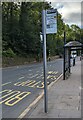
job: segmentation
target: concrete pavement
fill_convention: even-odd
[[[66,80],[61,80],[64,78],[62,78],[56,83],[48,90],[48,113],[44,113],[44,98],[41,99],[32,112],[26,115],[25,118],[81,118],[81,62],[79,61],[77,61],[75,66],[71,68],[71,76]]]

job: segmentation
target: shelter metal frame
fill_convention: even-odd
[[[64,45],[64,55],[63,64],[64,62],[63,67],[63,80],[67,79],[70,75],[71,73],[71,51],[80,50],[81,50],[81,57],[83,53],[83,44],[79,43],[81,42],[75,41],[70,41],[72,42],[68,42],[68,43]],[[74,60],[75,60],[75,59],[74,58]]]

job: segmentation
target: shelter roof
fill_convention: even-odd
[[[71,41],[69,42],[63,46],[69,48],[76,47],[82,47],[83,45],[83,44],[77,41]]]

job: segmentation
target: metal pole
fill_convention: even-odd
[[[48,109],[48,101],[47,88],[47,66],[46,53],[46,11],[44,9],[42,12],[42,26],[43,40],[43,58],[44,72],[44,95],[45,109],[45,113],[47,113]]]
[[[70,70],[71,66],[71,63],[70,58],[71,60],[70,56],[71,58],[71,52],[69,48],[69,75],[71,72],[71,68]]]
[[[63,80],[65,80],[65,45],[64,47],[64,57],[63,61],[64,59],[63,64]],[[64,30],[64,46],[66,43],[66,34]]]

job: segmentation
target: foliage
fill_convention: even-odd
[[[42,32],[42,9],[44,5],[45,9],[50,9],[51,7],[49,3],[47,2],[43,3],[45,2],[3,2],[2,5],[2,36],[3,42],[2,40],[3,50],[3,55],[5,56],[12,57],[15,55],[23,56],[26,57],[30,55],[34,56],[36,60],[40,61],[39,60],[42,56],[42,44],[40,38],[40,32]],[[49,50],[51,55],[62,54],[63,52],[63,46],[64,42],[63,41],[64,37],[63,35],[64,29],[66,32],[66,41],[68,42],[74,40],[80,40],[80,33],[82,33],[83,31],[76,25],[70,25],[72,26],[67,25],[63,22],[62,15],[59,13],[58,12],[57,19],[57,24],[58,22],[57,28],[58,30],[56,34],[48,35],[47,36],[47,57],[49,53]]]
[[[15,55],[15,54],[12,50],[11,48],[7,49],[9,50],[3,51],[3,55],[7,57],[14,57]]]

